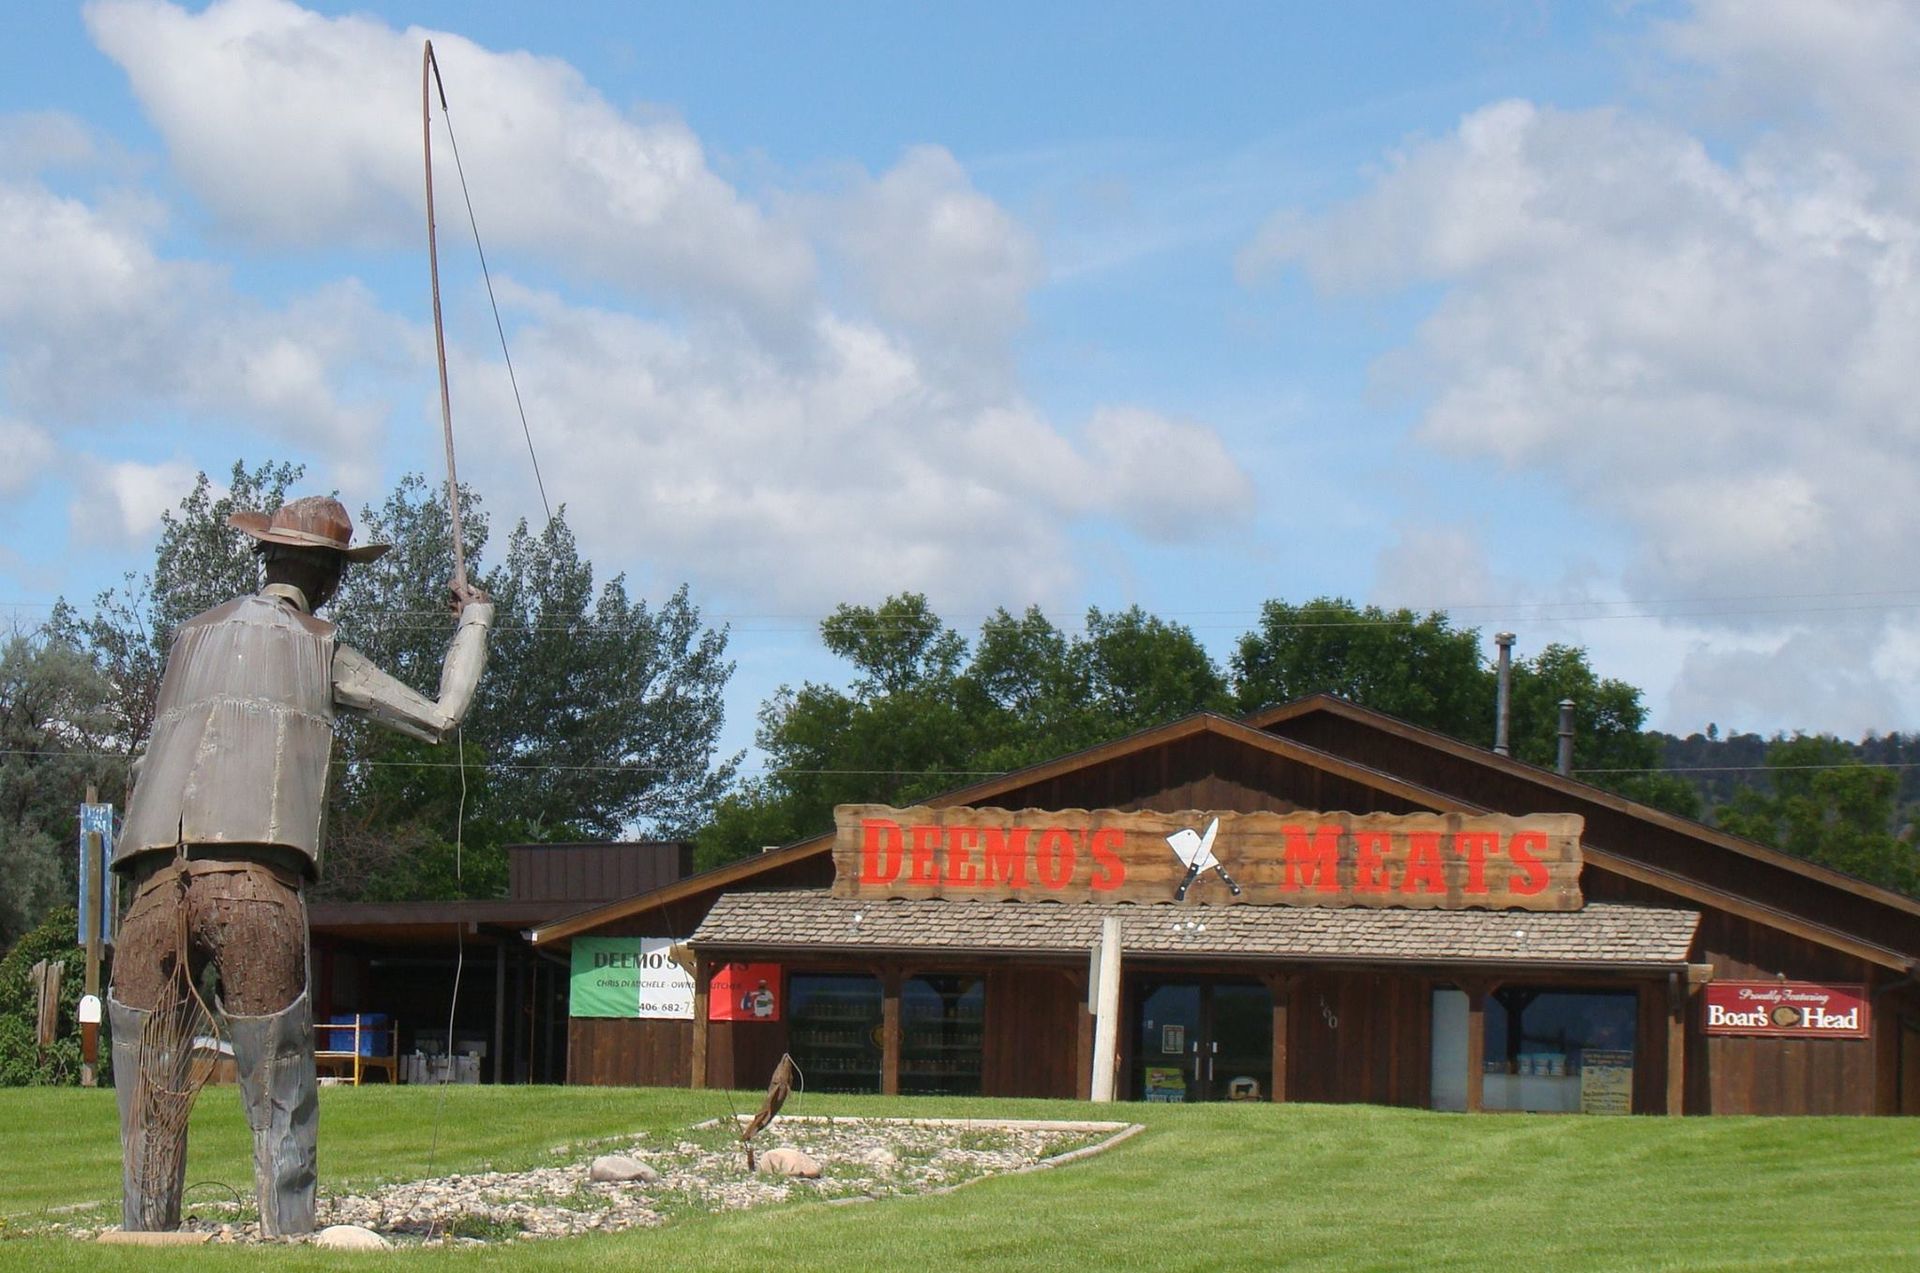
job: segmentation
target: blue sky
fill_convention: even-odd
[[[753,709],[778,683],[839,675],[810,634],[830,606],[916,587],[965,630],[995,606],[1039,605],[1070,627],[1087,606],[1140,605],[1190,625],[1222,656],[1269,596],[1451,607],[1465,624],[1589,646],[1599,669],[1643,686],[1658,726],[1860,731],[1915,727],[1920,645],[1908,559],[1920,481],[1920,184],[1915,183],[1920,17],[1900,4],[763,6],[175,5],[112,0],[14,11],[0,72],[0,451],[0,597],[23,624],[148,563],[155,519],[195,470],[287,455],[355,505],[438,463],[417,187],[418,38],[435,38],[549,489],[598,566],[659,597],[684,579],[710,618],[734,626],[730,743],[750,742]],[[463,226],[442,212],[460,463],[501,527],[539,508]]]

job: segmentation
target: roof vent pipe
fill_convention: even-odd
[[[1575,702],[1570,699],[1562,699],[1559,705],[1560,713],[1559,718],[1557,772],[1564,776],[1570,776],[1572,769]]]
[[[1496,729],[1493,751],[1497,754],[1505,756],[1510,754],[1509,740],[1511,676],[1511,653],[1516,635],[1508,631],[1495,634],[1494,640],[1498,649],[1497,670]]]

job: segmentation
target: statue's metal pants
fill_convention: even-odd
[[[112,1012],[114,1075],[120,1108],[123,1152],[123,1224],[128,1229],[173,1229],[179,1222],[182,1179],[144,1196],[139,1164],[149,1160],[148,1138],[160,1130],[144,1127],[134,1098],[141,1023],[173,988],[173,964],[184,955],[195,981],[210,967],[218,977],[222,1028],[232,1046],[243,1100],[254,1141],[255,1181],[263,1231],[271,1236],[305,1233],[314,1228],[318,1109],[308,977],[306,916],[297,878],[255,862],[174,859],[141,884],[121,926],[109,1003]],[[186,907],[186,951],[180,951],[181,906]],[[171,1157],[184,1168],[183,1152]]]

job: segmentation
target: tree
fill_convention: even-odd
[[[204,471],[176,509],[163,513],[153,572],[142,577],[128,572],[121,586],[98,594],[92,614],[84,616],[61,599],[48,626],[56,638],[85,651],[109,681],[115,743],[129,758],[143,748],[151,732],[153,708],[175,628],[190,617],[259,586],[259,571],[247,535],[226,525],[228,514],[241,509],[276,510],[304,471],[300,465],[267,463],[251,471],[239,460],[232,467],[228,492],[218,495]]]
[[[1493,742],[1498,675],[1482,661],[1477,629],[1455,629],[1445,614],[1357,607],[1342,598],[1320,598],[1297,607],[1275,599],[1264,604],[1258,629],[1241,638],[1233,658],[1237,697],[1242,711],[1323,691],[1482,747]],[[1624,681],[1597,676],[1581,648],[1551,643],[1532,659],[1513,663],[1509,739],[1512,756],[1548,768],[1557,763],[1560,700],[1571,699],[1576,703],[1574,771],[1597,785],[1682,816],[1699,816],[1699,799],[1690,783],[1655,772],[1662,758],[1659,737],[1644,732],[1645,711],[1639,690]]]
[[[984,622],[973,648],[934,614],[923,595],[901,593],[874,607],[841,605],[821,624],[824,643],[852,663],[856,674],[845,689],[812,683],[781,688],[761,709],[757,741],[770,760],[768,770],[728,793],[699,839],[699,863],[707,867],[826,828],[835,804],[869,802],[910,804],[979,777],[1014,769],[1229,701],[1224,678],[1188,629],[1153,618],[1137,607],[1111,614],[1090,608],[1083,633],[1068,637],[1034,607],[1017,617],[1000,609]]]
[[[1725,829],[1891,889],[1920,895],[1920,857],[1911,841],[1893,834],[1899,780],[1892,770],[1861,764],[1849,744],[1826,735],[1798,735],[1774,740],[1766,760],[1772,791],[1749,787],[1736,792],[1731,802],[1717,809],[1717,821]]]
[[[77,812],[89,784],[98,785],[107,799],[121,783],[124,764],[106,752],[112,720],[107,708],[107,683],[81,652],[45,631],[13,632],[0,646],[0,948],[37,924],[51,908],[72,900],[77,892]]]
[[[1482,663],[1477,629],[1455,629],[1445,614],[1357,607],[1344,598],[1321,597],[1296,607],[1276,598],[1264,603],[1257,628],[1240,639],[1232,659],[1238,705],[1243,713],[1318,692],[1328,692],[1413,723],[1486,745],[1493,741],[1494,705],[1490,682]]]
[[[506,563],[486,579],[500,610],[493,644],[498,663],[470,732],[500,769],[492,778],[487,812],[495,818],[538,828],[568,828],[596,836],[616,836],[637,823],[665,836],[687,835],[707,820],[738,759],[713,764],[724,713],[724,690],[734,666],[726,657],[727,632],[705,628],[684,584],[655,609],[628,597],[623,574],[608,580],[595,595],[592,565],[580,558],[563,509],[538,536],[521,523],[510,538]]]
[[[495,595],[496,614],[489,673],[456,745],[433,747],[346,717],[339,720],[321,895],[348,899],[495,895],[506,887],[505,845],[511,841],[621,835],[636,827],[664,835],[687,833],[705,821],[732,768],[713,763],[730,665],[724,632],[705,629],[684,587],[656,608],[628,598],[622,576],[597,589],[562,513],[538,535],[519,525],[501,565],[484,570],[487,520],[472,492],[460,493],[469,572]],[[259,586],[252,539],[224,524],[235,508],[276,509],[301,471],[295,466],[235,464],[230,493],[218,498],[205,474],[164,522],[152,574],[101,595],[91,616],[60,605],[56,631],[87,654],[109,683],[115,748],[130,752],[145,744],[166,653],[179,621]],[[359,539],[394,545],[380,561],[350,568],[328,613],[342,637],[406,683],[431,693],[454,625],[446,587],[452,569],[451,520],[442,490],[408,474],[381,505],[361,509]]]

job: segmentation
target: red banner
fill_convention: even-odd
[[[1829,985],[1795,982],[1733,982],[1709,982],[1704,993],[1706,1034],[1802,1038],[1868,1038],[1870,1033],[1870,1011],[1864,985]]]
[[[781,966],[770,963],[728,964],[717,971],[711,983],[709,995],[709,1019],[715,1021],[776,1021],[780,1019]]]

